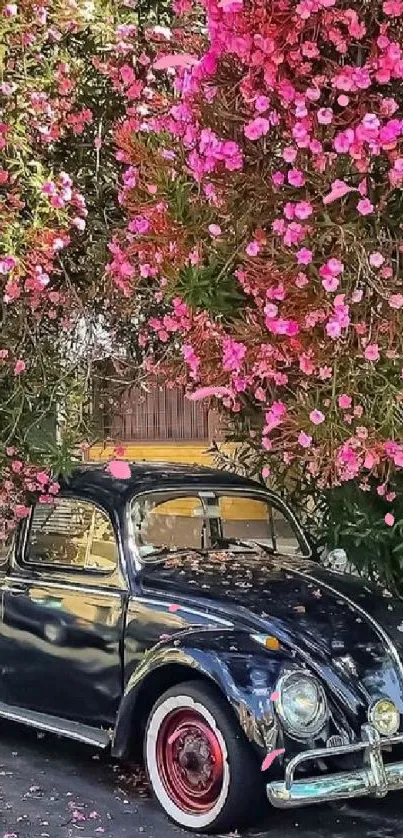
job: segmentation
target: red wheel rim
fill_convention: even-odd
[[[176,806],[189,813],[198,814],[209,812],[217,802],[223,785],[224,763],[222,749],[217,736],[202,714],[190,708],[183,708],[170,712],[165,718],[158,732],[156,744],[156,760],[159,775],[166,792]]]

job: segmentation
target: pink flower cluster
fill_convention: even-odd
[[[126,236],[113,244],[110,272],[125,297],[144,312],[156,303],[165,307],[163,316],[152,314],[140,335],[150,369],[149,349],[159,354],[155,339],[178,360],[172,378],[185,368],[189,385],[216,396],[236,420],[246,399],[256,415],[253,441],[260,432],[264,453],[282,467],[308,471],[322,486],[381,473],[386,461],[398,469],[401,463],[387,446],[395,424],[386,425],[381,398],[367,415],[367,400],[388,377],[391,392],[400,392],[403,355],[403,279],[396,246],[389,233],[391,219],[398,210],[398,191],[403,184],[403,122],[399,116],[403,102],[397,85],[403,78],[402,3],[378,1],[378,15],[340,0],[284,0],[279,4],[246,8],[244,4],[205,0],[209,38],[206,50],[186,26],[187,4],[179,5],[185,16],[180,38],[172,31],[168,47],[160,42],[164,59],[155,65],[174,73],[174,93],[157,94],[150,78],[140,95],[141,74],[124,69],[127,86],[135,84],[139,98],[130,98],[130,118],[117,134],[118,158],[125,164],[121,196],[128,218]],[[245,298],[227,322],[219,310],[192,305],[178,318],[171,296],[187,299],[187,279],[210,264],[217,257],[217,285],[230,270]],[[188,220],[178,224],[170,196],[162,183],[181,184],[189,180]],[[155,154],[143,151],[151,133],[159,147],[161,175],[157,192],[151,195],[144,160],[155,170]],[[136,153],[128,153],[130,136],[136,137]],[[172,61],[174,53],[183,53],[186,59]],[[363,60],[357,65],[357,49],[362,49]]]
[[[29,515],[30,507],[29,501],[33,502],[52,503],[61,486],[46,471],[26,462],[15,447],[9,446],[5,450],[6,460],[1,470],[0,505],[0,540],[4,539],[9,531],[13,529],[15,524]]]

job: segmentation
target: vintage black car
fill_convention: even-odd
[[[292,512],[279,498],[254,482],[229,474],[197,467],[140,463],[132,465],[127,479],[115,479],[104,464],[79,467],[53,503],[38,503],[17,533],[13,545],[1,553],[0,716],[107,749],[116,757],[129,760],[141,747],[152,791],[170,818],[185,828],[201,832],[226,831],[255,817],[263,796],[278,808],[369,795],[380,797],[403,786],[403,667],[403,605],[352,577],[326,570],[313,558],[307,539]]]

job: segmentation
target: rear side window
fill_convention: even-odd
[[[53,504],[37,504],[34,508],[31,522],[29,542],[24,562],[30,564],[59,566],[73,569],[92,570],[111,573],[116,567],[118,562],[118,548],[111,521],[106,514],[89,502],[73,499],[57,498]]]

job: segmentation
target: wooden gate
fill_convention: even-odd
[[[117,402],[109,403],[107,411],[103,406],[101,417],[102,421],[102,435],[104,439],[116,440],[128,442],[140,441],[157,442],[182,441],[207,442],[220,439],[219,422],[217,414],[209,409],[208,402],[193,402],[186,398],[183,388],[170,388],[154,385],[146,391],[138,387],[128,388]]]

